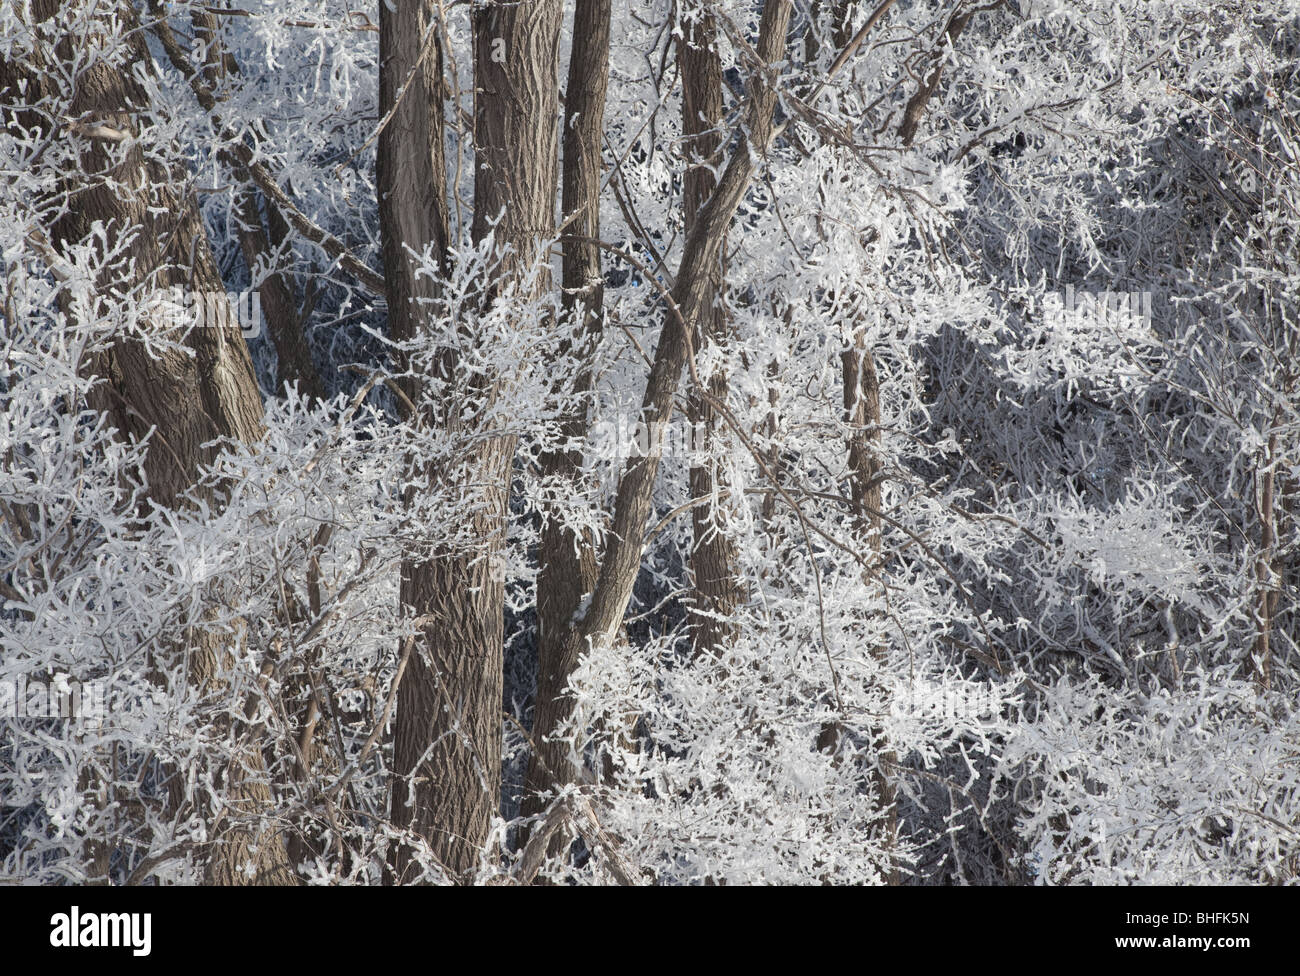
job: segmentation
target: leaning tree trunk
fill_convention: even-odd
[[[720,181],[701,208],[686,241],[671,295],[667,295],[669,310],[646,384],[639,422],[657,438],[669,422],[684,370],[690,358],[696,326],[714,306],[713,269],[719,264],[725,233],[753,179],[758,161],[775,136],[774,115],[777,97],[770,66],[782,60],[792,5],[789,0],[766,0],[761,19],[750,96],[743,121],[744,135],[730,158]],[[589,648],[610,643],[620,629],[640,566],[645,527],[653,508],[653,491],[659,464],[658,444],[652,444],[649,452],[630,461],[622,474],[615,498],[612,523],[589,603],[564,634],[563,660],[575,663]],[[563,708],[572,707],[565,698]]]
[[[499,558],[507,515],[508,481],[515,445],[512,437],[479,439],[459,487],[469,498],[475,551],[442,554],[403,573],[402,598],[413,613],[431,620],[399,688],[395,741],[394,823],[423,840],[438,863],[456,880],[470,880],[481,859],[500,789],[504,587]],[[557,58],[562,6],[557,0],[527,4],[491,2],[474,11],[475,89],[475,206],[472,233],[476,242],[492,236],[506,275],[532,262],[538,241],[554,233],[554,196],[558,118]],[[392,120],[399,126],[379,149],[390,161],[380,178],[381,200],[395,188],[385,220],[385,269],[398,269],[401,245],[437,244],[438,203],[422,199],[405,165],[430,174],[424,188],[441,186],[441,122],[429,120],[431,98],[440,107],[436,67],[422,63],[424,97],[409,93]],[[381,8],[381,57],[388,111],[395,92],[411,72],[438,5],[426,2]],[[397,883],[418,878],[409,845],[399,845],[390,864]],[[390,284],[390,308],[407,315],[415,285],[403,294]],[[460,412],[455,404],[442,404],[435,419],[455,429]],[[488,402],[497,394],[491,377],[479,382],[471,394]],[[440,364],[448,376],[456,375],[456,358],[449,353]],[[482,301],[493,301],[495,290],[490,283]],[[403,210],[403,202],[420,211],[413,215]]]
[[[784,60],[788,27],[793,6],[790,0],[765,0],[761,17],[754,69],[751,77],[742,135],[713,193],[702,207],[685,242],[668,311],[643,396],[640,420],[647,431],[663,431],[671,417],[682,374],[690,358],[694,328],[713,306],[710,276],[720,257],[724,236],[775,134],[774,114],[777,100],[774,65]],[[629,462],[620,480],[614,504],[613,520],[591,601],[571,637],[579,649],[609,643],[622,623],[640,566],[646,524],[653,510],[653,492],[660,458],[657,444],[652,443],[650,452]]]
[[[86,33],[56,39],[54,60],[69,63],[89,46],[108,48],[108,40],[126,44],[132,63],[121,68],[103,57],[77,75],[73,93],[58,91],[61,73],[54,65],[40,74],[0,62],[0,87],[13,91],[21,76],[28,84],[24,102],[71,96],[67,114],[76,130],[75,168],[66,169],[53,192],[65,203],[44,231],[55,263],[68,248],[92,239],[97,224],[113,239],[132,235],[131,259],[98,284],[103,294],[174,288],[203,299],[204,323],[190,331],[185,341],[192,356],[176,350],[153,354],[135,340],[121,340],[89,364],[89,372],[101,379],[91,393],[91,407],[103,413],[124,439],[150,439],[143,466],[150,500],[168,508],[186,505],[188,493],[217,506],[221,498],[194,483],[217,449],[205,444],[221,437],[253,442],[262,435],[261,402],[246,345],[235,321],[193,197],[176,191],[177,177],[132,141],[139,133],[135,119],[150,112],[145,91],[130,71],[152,64],[138,30],[132,7],[106,7]],[[215,777],[224,782],[222,822],[201,850],[207,881],[217,884],[295,884],[282,839],[265,819],[272,797],[260,748],[244,745]],[[224,672],[232,661],[227,637],[196,627],[185,650],[190,661],[188,681],[212,695],[229,694]],[[47,30],[60,5],[52,0],[40,0],[32,5],[34,31]],[[40,109],[24,113],[26,124],[49,130],[53,120],[37,116]],[[110,26],[115,13],[120,27]]]

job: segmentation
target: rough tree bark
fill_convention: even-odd
[[[105,6],[79,36],[61,36],[54,47],[55,59],[72,62],[74,49],[108,48],[110,40],[126,45],[131,64],[119,66],[102,57],[78,75],[68,112],[76,138],[77,167],[64,171],[55,193],[67,204],[44,232],[55,255],[89,238],[93,225],[102,224],[112,237],[132,236],[132,263],[99,284],[103,292],[177,288],[204,301],[204,324],[191,330],[185,341],[192,355],[172,350],[154,356],[135,340],[119,342],[89,365],[89,372],[102,379],[91,395],[91,408],[103,412],[124,439],[151,439],[143,467],[151,500],[168,508],[184,505],[187,491],[216,506],[221,502],[212,491],[194,487],[197,477],[216,450],[203,444],[221,437],[253,442],[262,435],[262,407],[246,345],[233,315],[193,197],[177,195],[177,177],[133,142],[96,138],[96,130],[138,135],[137,119],[151,111],[144,90],[129,69],[152,65],[129,4]],[[207,882],[226,885],[296,883],[282,839],[264,817],[272,799],[262,753],[257,746],[246,746],[214,778],[224,786],[225,811],[202,855]],[[228,693],[222,673],[230,664],[228,637],[201,628],[193,631],[187,648],[190,682],[215,696]],[[52,70],[27,79],[26,104],[57,93],[59,72]],[[40,34],[58,29],[49,23],[61,6],[53,0],[40,0],[32,5],[32,28]],[[0,61],[0,88],[16,90],[18,70]],[[51,131],[51,120],[26,111],[23,123]]]
[[[562,193],[562,211],[566,224],[562,248],[563,304],[575,351],[581,356],[593,347],[602,327],[603,283],[599,245],[599,206],[604,108],[608,84],[611,0],[578,0],[574,13],[573,34],[564,109]],[[538,605],[538,661],[532,737],[536,748],[530,759],[521,811],[525,817],[540,813],[543,806],[538,794],[552,786],[572,782],[575,774],[565,744],[549,742],[549,737],[572,710],[564,689],[578,661],[570,634],[581,601],[594,587],[596,576],[595,542],[587,532],[580,536],[567,527],[548,521],[541,528],[539,544]],[[582,463],[581,450],[574,448],[544,454],[539,461],[544,475],[575,482]],[[582,443],[589,429],[584,410],[561,418],[561,434],[572,444]],[[592,374],[585,366],[574,379],[573,393],[584,394],[592,388]]]
[[[504,585],[499,556],[507,512],[508,482],[515,444],[505,436],[481,441],[469,463],[467,479],[474,488],[472,530],[480,544],[474,553],[439,555],[403,577],[403,600],[414,613],[431,619],[399,689],[395,742],[394,823],[421,837],[451,877],[468,881],[479,863],[492,817],[497,811],[500,779]],[[528,265],[536,255],[538,241],[553,235],[558,106],[557,62],[562,6],[558,0],[530,3],[489,3],[473,11],[475,87],[475,204],[472,233],[475,242],[492,236],[504,275]],[[441,205],[419,196],[445,179],[434,161],[441,153],[441,123],[428,120],[429,101],[439,89],[432,47],[423,44],[439,5],[424,2],[381,11],[381,73],[388,77],[381,114],[392,107],[396,89],[422,73],[423,97],[408,94],[389,125],[402,121],[379,151],[394,164],[381,175],[381,200],[396,187],[385,222],[385,268],[403,263],[401,247],[438,243],[436,228],[446,217],[428,213]],[[390,867],[398,883],[415,877],[409,847],[399,844]],[[414,186],[408,163],[431,175],[423,187]],[[489,401],[496,392],[490,377],[474,393]],[[409,291],[390,297],[390,308],[409,307]],[[457,410],[440,409],[440,422],[456,425]],[[457,365],[449,353],[439,367],[454,375]],[[402,194],[421,213],[411,218],[402,205]],[[495,290],[490,284],[482,301],[492,302]]]
[[[418,256],[428,250],[446,268],[449,231],[446,189],[440,23],[436,1],[380,6],[380,115],[389,119],[378,136],[377,175],[383,260],[387,293],[389,334],[397,341],[408,341],[422,332],[422,301],[434,298],[437,282],[417,274]],[[432,738],[430,727],[434,714],[441,711],[432,657],[442,627],[429,629],[409,663],[399,690],[394,743],[394,779],[390,813],[394,825],[429,839],[437,857],[450,868],[458,859],[472,865],[472,854],[453,851],[447,842],[462,833],[456,827],[449,833],[441,824],[453,822],[460,812],[447,808],[447,787],[431,764],[422,767],[421,761]],[[449,583],[439,561],[407,560],[402,564],[398,598],[405,611],[416,617],[435,604]],[[391,881],[409,881],[411,850],[400,843],[391,851]],[[399,381],[409,403],[422,403],[419,381],[411,376]],[[414,417],[407,412],[407,422],[432,423],[440,419],[429,413]],[[432,481],[434,472],[417,471],[416,476]],[[412,790],[411,777],[422,777]]]
[[[694,653],[717,652],[734,635],[734,625],[728,620],[746,596],[737,574],[735,547],[721,525],[726,517],[726,485],[707,462],[690,468],[688,480],[691,499],[708,499],[692,509],[693,546],[689,562],[693,581],[691,635]],[[713,168],[718,165],[723,145],[723,104],[721,59],[716,48],[716,25],[712,11],[703,10],[677,43],[683,90],[682,118],[686,164],[683,199],[686,234],[691,235],[699,213],[717,186]],[[700,377],[707,387],[707,398],[693,388],[687,397],[686,414],[691,429],[691,448],[711,456],[715,442],[723,435],[714,403],[727,401],[729,380],[720,368]],[[723,346],[727,338],[726,312],[720,303],[725,278],[721,250],[717,261],[705,270],[706,295],[699,319],[692,323],[693,341],[697,354],[713,346]]]

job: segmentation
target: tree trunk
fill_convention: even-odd
[[[568,222],[563,247],[563,302],[576,351],[589,353],[600,335],[603,285],[599,246],[599,206],[604,108],[607,91],[611,0],[579,0],[575,10],[564,114],[562,211]],[[569,638],[582,599],[593,590],[596,576],[595,544],[589,532],[579,536],[568,528],[547,520],[541,528],[539,545],[538,606],[538,665],[532,736],[536,748],[530,759],[521,811],[526,818],[542,812],[538,792],[573,781],[575,774],[565,745],[548,739],[572,711],[572,703],[564,691],[577,662],[577,648]],[[544,453],[540,464],[544,475],[576,481],[583,460],[580,450],[574,449]],[[561,434],[572,443],[582,442],[589,430],[584,410],[562,418]],[[574,393],[583,394],[591,389],[592,375],[585,355],[583,368],[574,381]]]
[[[854,535],[868,547],[875,575],[881,573],[882,541],[882,468],[878,457],[881,417],[879,380],[873,356],[861,331],[855,333],[852,345],[841,353],[844,420],[849,429],[847,448]],[[883,814],[881,829],[885,848],[896,850],[898,833],[896,788],[885,771],[898,761],[879,727],[871,730],[878,763],[872,775],[872,784]],[[839,57],[852,41],[851,10],[847,0],[834,0],[829,7],[829,40],[833,57]],[[812,5],[813,24],[805,39],[805,53],[809,63],[816,63],[822,41],[815,28],[823,7],[821,1]],[[841,729],[830,723],[822,729],[817,748],[834,753],[840,746]],[[885,647],[873,646],[870,653],[883,665],[886,660]],[[899,880],[896,863],[887,873],[888,884],[897,885]],[[867,583],[871,582],[871,573],[866,573]]]
[[[773,136],[776,93],[764,68],[753,73],[742,144],[734,152],[716,189],[700,210],[685,244],[667,317],[647,382],[640,419],[653,438],[665,429],[693,344],[694,325],[713,306],[711,269],[719,263],[724,235],[753,177],[757,158],[766,151]],[[652,510],[652,494],[660,456],[654,443],[648,455],[631,460],[622,475],[615,501],[612,528],[586,613],[567,629],[564,660],[575,663],[588,648],[610,642],[619,630],[638,574],[646,524]],[[792,6],[789,0],[766,0],[761,20],[757,54],[764,67],[782,60]]]
[[[204,321],[185,338],[192,356],[174,350],[153,355],[135,340],[122,340],[89,364],[89,371],[103,380],[90,394],[90,407],[105,414],[124,439],[150,439],[143,472],[151,501],[170,508],[182,505],[189,490],[213,506],[222,503],[212,490],[195,488],[196,477],[216,452],[203,444],[221,436],[249,442],[262,436],[261,402],[246,346],[225,297],[225,290],[192,196],[177,196],[175,176],[132,144],[82,134],[75,166],[54,192],[67,203],[46,230],[55,254],[91,238],[94,225],[102,225],[113,239],[134,234],[132,260],[98,284],[102,293],[132,294],[140,289],[177,289],[202,302]],[[242,748],[214,778],[225,781],[227,827],[217,827],[202,853],[208,882],[220,884],[295,884],[283,841],[263,819],[272,800],[261,750],[256,744]],[[150,112],[144,89],[129,72],[101,59],[79,74],[67,113],[84,132],[109,131],[137,135],[136,116]],[[97,46],[115,34],[109,18],[117,17],[136,68],[152,65],[130,5],[105,8],[95,30],[78,37],[62,36],[54,47],[56,58],[71,63],[74,47]],[[226,637],[202,629],[191,636],[189,681],[210,693],[222,694],[227,682],[220,673],[232,664]],[[58,93],[54,68],[28,80],[27,102]],[[33,3],[33,28],[38,31],[60,8],[53,0]],[[0,87],[11,88],[19,80],[11,67],[0,62]]]
[[[262,220],[248,168],[236,157],[228,152],[222,154],[222,162],[230,169],[240,186],[236,191],[236,213],[240,250],[252,283],[260,267],[265,275],[257,286],[262,320],[266,325],[277,354],[277,388],[281,391],[289,384],[296,385],[300,394],[317,400],[324,399],[325,389],[313,362],[304,332],[306,315],[300,320],[291,283],[283,274],[268,270],[276,263],[273,250]],[[207,9],[193,8],[191,15],[196,40],[204,45],[204,69],[202,81],[210,92],[218,92],[223,75],[238,73],[238,64],[221,43],[218,18]],[[278,217],[274,204],[268,200],[265,205],[273,223]],[[155,3],[162,17],[162,4]]]
[[[470,881],[482,855],[492,816],[497,812],[500,781],[504,582],[499,570],[514,440],[508,436],[481,441],[468,467],[467,481],[478,486],[471,525],[479,545],[471,554],[449,553],[403,571],[402,598],[414,613],[432,620],[399,688],[395,741],[394,823],[424,838],[433,856],[454,879]],[[562,7],[558,0],[527,4],[486,4],[474,10],[476,167],[473,236],[479,242],[492,235],[506,275],[532,262],[540,239],[553,235],[558,106],[557,59]],[[438,244],[437,226],[446,226],[443,205],[417,196],[441,185],[441,122],[427,121],[429,94],[439,90],[433,65],[422,65],[425,98],[408,94],[389,126],[404,120],[379,151],[394,163],[381,174],[380,193],[390,206],[385,222],[385,263],[387,269],[402,262],[401,245]],[[437,3],[404,5],[394,13],[381,6],[381,73],[387,76],[385,112],[414,63]],[[408,845],[398,845],[391,866],[398,883],[417,878]],[[409,292],[395,291],[390,279],[390,310],[414,314]],[[490,377],[475,394],[489,400],[496,395]],[[439,409],[442,421],[455,426],[457,409]],[[431,175],[427,180],[412,175],[408,163]],[[453,375],[457,365],[449,354],[443,366]],[[490,284],[484,302],[492,301],[494,290]]]
[[[761,64],[752,74],[741,142],[733,153],[715,191],[700,210],[684,247],[665,325],[658,344],[643,398],[640,421],[650,432],[663,431],[671,417],[682,374],[690,358],[694,325],[713,307],[711,273],[719,260],[724,236],[755,174],[758,159],[766,152],[775,134],[774,113],[777,100],[769,66],[783,61],[792,3],[788,0],[767,0],[762,10],[756,54]],[[653,509],[653,489],[659,462],[658,443],[652,443],[649,454],[631,460],[624,472],[616,495],[612,527],[591,602],[573,637],[579,648],[607,643],[620,626],[639,571],[646,525]]]
[[[691,499],[708,499],[692,509],[693,541],[690,564],[693,583],[691,636],[694,653],[719,651],[732,637],[735,627],[727,620],[746,597],[737,575],[735,547],[724,531],[726,485],[707,462],[691,466],[688,479]],[[683,87],[682,117],[686,163],[683,197],[686,234],[692,233],[698,213],[716,188],[714,173],[721,153],[723,108],[721,59],[716,49],[716,26],[712,13],[705,11],[678,42],[678,55]],[[688,397],[686,411],[691,433],[691,447],[709,456],[722,433],[714,402],[727,402],[728,382],[724,371],[715,370],[702,378],[708,397],[693,389]],[[717,260],[703,271],[706,290],[700,317],[693,325],[695,353],[726,343],[727,322],[720,300],[725,278],[721,250]]]
[[[842,353],[843,397],[846,422],[849,426],[848,455],[855,534],[867,544],[875,574],[880,574],[882,553],[881,518],[882,495],[881,482],[882,467],[877,456],[881,417],[879,382],[874,361],[863,334],[858,332],[853,346]],[[886,848],[893,851],[897,846],[896,790],[886,770],[898,761],[881,729],[875,727],[872,732],[878,762],[872,776],[873,787],[884,815],[882,830]],[[820,748],[832,750],[838,747],[838,729],[827,729],[818,744]],[[870,651],[883,666],[887,660],[884,647],[874,646]],[[892,866],[887,876],[890,884],[898,884],[897,868]]]

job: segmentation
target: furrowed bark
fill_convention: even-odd
[[[603,280],[599,246],[599,206],[604,108],[608,83],[611,0],[578,0],[574,14],[573,37],[565,99],[563,138],[562,212],[568,224],[562,252],[563,304],[568,328],[573,330],[575,351],[591,350],[602,328]],[[570,528],[548,520],[540,529],[538,587],[538,667],[532,738],[538,749],[530,758],[520,813],[527,818],[542,812],[541,791],[573,781],[575,773],[569,760],[567,744],[549,742],[549,737],[571,713],[572,705],[564,691],[578,660],[570,634],[583,597],[592,591],[596,577],[595,543],[589,533],[576,534]],[[540,460],[543,475],[576,482],[582,463],[581,451],[574,448],[545,453]],[[589,432],[585,410],[562,418],[561,433],[572,444],[581,443]],[[592,388],[592,376],[588,365],[575,377],[573,393],[584,394]],[[557,834],[555,847],[564,842]]]
[[[504,583],[499,570],[514,439],[505,436],[479,442],[465,481],[480,486],[473,501],[472,532],[481,543],[472,554],[452,553],[436,557],[403,580],[404,601],[415,612],[436,622],[423,630],[420,653],[413,655],[399,691],[395,741],[394,823],[425,839],[434,856],[454,878],[470,881],[482,855],[492,817],[497,811],[500,779]],[[477,242],[492,236],[503,274],[513,274],[533,261],[539,241],[553,235],[558,103],[557,61],[562,5],[557,0],[529,4],[495,3],[477,7],[473,15],[475,62],[475,208],[471,233]],[[385,51],[398,43],[399,20],[411,12],[405,5],[396,15],[381,7],[381,46],[386,33],[394,32]],[[409,848],[399,845],[390,867],[398,883],[414,878]],[[407,61],[385,60],[383,69],[398,85],[418,52],[407,44]],[[408,157],[419,152],[421,166],[434,152],[427,143],[405,150]],[[474,393],[490,400],[497,392],[490,377]],[[444,422],[455,425],[456,409],[439,410]],[[432,18],[437,4],[421,4],[425,18]],[[443,365],[452,374],[457,366],[450,354]],[[493,301],[495,289],[490,282],[483,300]],[[403,105],[396,117],[421,110]],[[389,225],[398,234],[397,216],[390,216]]]
[[[173,350],[154,355],[134,340],[123,340],[89,364],[89,372],[102,379],[90,395],[90,407],[105,414],[124,439],[151,438],[143,470],[151,501],[173,508],[186,504],[189,491],[217,507],[222,501],[214,491],[194,487],[198,476],[217,451],[204,444],[222,436],[250,443],[262,435],[262,407],[246,345],[235,321],[193,197],[176,194],[177,176],[129,142],[124,146],[92,137],[80,139],[77,170],[56,189],[69,203],[45,231],[57,258],[65,249],[91,237],[92,228],[102,224],[114,236],[133,235],[132,264],[98,283],[103,292],[180,288],[189,297],[203,298],[204,321],[184,339],[192,355]],[[265,819],[272,797],[260,745],[244,743],[214,779],[224,784],[222,819],[201,851],[207,881],[218,884],[294,884],[296,880],[277,829]],[[78,74],[68,113],[83,131],[111,131],[137,136],[136,118],[151,111],[143,88],[127,70],[102,58]],[[229,695],[230,637],[197,627],[188,640],[189,682],[213,696]],[[71,61],[75,45],[99,44],[116,32],[124,32],[133,65],[151,65],[130,5],[106,8],[86,36],[59,38],[54,56]],[[56,92],[54,66],[46,75],[28,78],[27,103]],[[38,30],[58,12],[58,3],[42,0],[32,5],[33,27]],[[9,66],[0,62],[0,88],[14,88],[18,79]],[[234,727],[237,743],[243,731]]]
[[[746,597],[737,573],[735,548],[724,530],[726,485],[707,463],[690,467],[688,479],[691,498],[710,500],[692,509],[693,546],[689,562],[693,582],[691,636],[694,653],[719,651],[734,636],[734,626],[727,620]],[[716,49],[716,26],[712,12],[703,11],[688,34],[678,40],[678,56],[682,79],[684,151],[688,161],[683,190],[683,206],[687,236],[693,231],[698,214],[715,189],[714,169],[721,153],[723,108],[721,59]],[[728,400],[728,382],[725,372],[716,369],[703,377],[709,397],[692,390],[686,408],[692,450],[700,450],[708,457],[723,431],[713,403]],[[720,249],[719,260],[705,269],[708,293],[698,321],[692,323],[695,352],[726,344],[727,319],[720,303],[724,280]]]
[[[422,300],[435,297],[437,282],[417,274],[420,256],[427,251],[446,269],[449,228],[445,181],[441,46],[437,4],[433,1],[380,6],[380,116],[389,118],[378,139],[377,166],[381,233],[390,336],[401,343],[424,332]],[[437,627],[428,628],[420,637],[399,685],[394,737],[394,776],[391,800],[392,824],[429,840],[436,856],[449,870],[462,871],[472,867],[477,852],[462,849],[457,839],[479,830],[476,810],[462,808],[460,799],[477,797],[483,790],[477,782],[452,782],[437,766],[443,755],[424,756],[432,741],[431,723],[452,693],[443,687],[436,659],[442,633],[452,622],[441,618]],[[404,560],[398,595],[405,612],[417,617],[438,606],[441,597],[458,584],[443,561]],[[412,881],[411,849],[399,843],[390,853],[390,882]],[[417,377],[404,377],[398,381],[409,403],[421,403],[423,385]],[[480,615],[467,595],[468,606],[461,608],[467,634]],[[403,406],[407,423],[439,422],[434,410],[415,417]],[[435,483],[436,475],[416,463],[415,478]]]
[[[417,274],[419,256],[428,250],[445,275],[448,269],[449,213],[445,167],[445,123],[443,103],[442,29],[436,0],[397,4],[397,10],[380,9],[380,118],[391,116],[378,135],[376,168],[389,335],[401,343],[412,339],[422,332],[423,307],[437,295],[437,281]],[[412,377],[399,382],[411,403],[418,402],[420,384]]]

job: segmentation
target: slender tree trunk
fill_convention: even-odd
[[[696,323],[714,306],[712,270],[719,262],[725,233],[753,177],[758,156],[766,151],[774,134],[773,117],[777,98],[765,67],[754,71],[746,114],[744,140],[732,156],[720,182],[699,211],[685,245],[667,318],[654,358],[643,399],[641,421],[650,432],[662,431],[670,418],[683,371],[690,357]],[[640,565],[645,527],[652,510],[652,495],[659,458],[656,444],[648,455],[631,460],[623,473],[616,496],[610,540],[603,554],[589,605],[580,619],[575,613],[557,656],[570,670],[588,648],[612,641],[621,626]],[[757,54],[764,67],[782,59],[792,5],[788,0],[766,0],[761,20]],[[573,778],[572,768],[552,775],[553,782]],[[571,703],[564,697],[556,717],[567,716]],[[543,698],[539,679],[539,701]]]
[[[435,0],[380,6],[380,115],[389,119],[378,140],[377,175],[389,332],[395,341],[407,341],[421,334],[428,301],[436,296],[437,282],[418,274],[418,257],[428,249],[446,270],[449,229],[445,166],[445,132],[439,13]],[[477,811],[457,808],[461,793],[471,800],[483,791],[478,782],[456,783],[439,765],[447,759],[442,753],[425,754],[435,738],[431,725],[444,704],[438,662],[451,622],[426,629],[399,686],[394,738],[394,774],[391,815],[393,824],[429,841],[439,861],[453,872],[469,871],[477,855],[458,840],[483,830]],[[404,611],[416,617],[436,608],[442,595],[455,587],[445,560],[404,560],[398,595]],[[414,878],[409,845],[399,844],[392,850],[390,879],[400,883]],[[423,403],[419,379],[406,376],[400,382],[409,403]],[[444,418],[431,411],[419,416],[406,415],[408,423],[439,422]],[[435,481],[436,475],[416,462],[413,480]],[[471,623],[481,615],[475,607],[464,607],[459,615]]]
[[[573,38],[565,100],[563,140],[562,209],[567,225],[563,248],[563,301],[568,327],[574,331],[574,352],[589,354],[601,330],[603,283],[599,246],[599,207],[604,109],[609,73],[611,0],[578,0],[574,15]],[[589,533],[577,534],[567,527],[547,520],[541,528],[539,544],[538,607],[538,666],[532,737],[537,749],[530,758],[521,813],[530,817],[542,811],[538,792],[573,781],[575,774],[565,745],[548,739],[570,714],[573,706],[564,689],[577,663],[577,647],[569,638],[582,599],[593,590],[596,577],[595,544]],[[542,474],[576,482],[582,463],[581,451],[573,447],[541,456]],[[589,431],[585,409],[562,418],[561,433],[572,444],[581,443]],[[592,387],[591,369],[584,357],[584,366],[574,381],[574,393],[586,394]]]
[[[295,384],[301,394],[317,400],[325,398],[324,386],[313,362],[304,331],[306,322],[299,317],[293,290],[287,277],[279,272],[269,272],[276,259],[259,211],[257,198],[246,165],[229,152],[221,154],[223,162],[241,185],[237,191],[235,207],[241,253],[251,281],[263,269],[264,276],[257,286],[261,315],[277,352],[277,386],[282,392],[287,384]],[[238,74],[239,68],[233,56],[226,52],[221,40],[218,18],[208,10],[196,7],[190,11],[196,40],[203,45],[204,70],[201,81],[210,93],[218,93],[225,74]],[[276,220],[275,205],[267,200],[266,206],[272,221]],[[164,13],[161,2],[153,5],[161,17]],[[188,66],[177,65],[189,75]]]
[[[1255,474],[1256,486],[1256,513],[1259,519],[1259,549],[1255,561],[1256,588],[1255,605],[1256,634],[1252,654],[1252,671],[1256,682],[1262,690],[1270,690],[1272,686],[1272,636],[1278,591],[1278,575],[1276,566],[1277,528],[1278,518],[1275,487],[1277,480],[1279,438],[1275,432],[1269,436],[1262,464]],[[1274,425],[1279,421],[1275,413]]]
[[[875,574],[881,573],[882,541],[882,467],[878,457],[881,417],[879,380],[873,356],[862,331],[855,332],[852,344],[841,353],[844,420],[849,429],[847,449],[854,534],[866,545]],[[897,762],[897,755],[890,747],[881,728],[872,728],[873,745],[877,754],[877,766],[872,775],[872,784],[883,814],[881,829],[885,848],[896,850],[898,831],[896,789],[886,770]],[[829,3],[829,41],[834,58],[839,56],[853,40],[849,0],[835,0]],[[834,753],[840,746],[841,728],[829,723],[822,731],[817,743],[819,749]],[[811,28],[805,39],[805,55],[810,64],[817,60],[823,39]],[[887,659],[884,646],[873,646],[870,653],[883,665]],[[895,886],[900,881],[895,863],[886,874],[888,883]],[[818,0],[811,9],[814,22],[820,18],[824,5]],[[868,572],[867,583],[873,580]]]
[[[103,292],[131,293],[139,289],[177,289],[202,303],[204,321],[185,338],[191,356],[176,350],[153,354],[136,341],[126,339],[95,358],[88,371],[104,380],[92,390],[90,406],[104,414],[125,439],[151,438],[143,466],[151,501],[170,508],[184,504],[187,491],[216,506],[222,501],[213,491],[194,486],[200,472],[217,450],[204,444],[220,437],[252,442],[262,435],[262,407],[247,349],[233,316],[193,198],[176,194],[177,177],[134,145],[82,135],[77,164],[55,191],[68,202],[45,232],[55,254],[91,238],[92,229],[101,225],[113,239],[133,234],[131,263],[100,283]],[[260,747],[246,743],[214,778],[222,784],[225,810],[202,853],[208,882],[219,884],[293,884],[295,880],[281,836],[264,819],[272,798]],[[78,74],[68,114],[86,133],[96,130],[137,134],[136,118],[150,111],[145,90],[130,72],[101,59]],[[226,694],[228,686],[222,674],[232,663],[227,636],[196,628],[187,647],[190,683],[212,694]],[[115,33],[108,17],[118,17],[135,67],[152,65],[130,6],[106,7],[96,28],[81,36],[58,39],[55,58],[71,62],[74,50],[103,44]],[[26,78],[28,103],[57,92],[54,67],[43,76]],[[41,0],[32,6],[33,28],[39,32],[60,6],[52,0]],[[0,87],[13,88],[19,78],[0,62]]]
[[[717,652],[731,639],[735,627],[727,620],[746,597],[737,573],[735,548],[724,529],[727,505],[723,500],[727,486],[708,461],[691,467],[688,479],[691,499],[709,499],[692,509],[693,541],[690,563],[693,582],[691,635],[694,652]],[[686,234],[694,229],[698,213],[717,187],[713,168],[718,165],[723,142],[722,62],[716,48],[716,26],[712,13],[705,10],[678,43],[678,56],[682,79],[684,152],[687,158],[683,195]],[[703,377],[708,397],[693,389],[688,396],[686,411],[692,448],[710,456],[722,433],[714,402],[727,402],[728,382],[723,370],[715,370]],[[704,270],[706,293],[699,320],[693,324],[695,353],[726,343],[727,322],[720,300],[725,281],[721,250],[717,260]]]
[[[842,353],[843,397],[846,422],[850,428],[848,447],[851,498],[856,535],[867,544],[876,575],[881,572],[882,541],[880,512],[882,507],[881,466],[878,456],[881,416],[879,382],[873,357],[860,331],[853,346]],[[876,727],[872,732],[878,762],[872,777],[873,787],[884,815],[882,829],[885,846],[890,850],[896,849],[898,830],[895,787],[886,770],[897,762],[897,756],[890,747],[882,729]],[[838,729],[827,729],[818,744],[820,748],[833,750],[838,747]],[[871,652],[882,665],[887,662],[885,647],[872,646]],[[895,865],[887,874],[890,885],[899,883]]]
[[[918,89],[906,105],[898,130],[900,140],[906,148],[912,145],[924,114],[941,81],[944,64],[943,48],[954,46],[971,19],[975,14],[991,10],[1001,5],[1004,0],[992,0],[992,2],[979,6],[961,6],[951,14],[945,29],[944,40],[931,53],[928,59],[931,65]]]
[[[683,371],[690,357],[692,329],[713,306],[712,269],[718,262],[725,234],[755,174],[758,160],[767,150],[775,134],[774,113],[777,99],[770,66],[783,60],[792,5],[790,0],[765,0],[755,52],[762,65],[751,74],[742,141],[731,156],[715,191],[698,213],[681,258],[667,316],[647,382],[640,418],[648,431],[662,431],[670,419]],[[623,473],[616,496],[612,527],[590,604],[573,636],[579,647],[608,643],[621,625],[639,570],[646,524],[652,512],[653,490],[660,458],[657,443],[646,456],[633,459]]]

